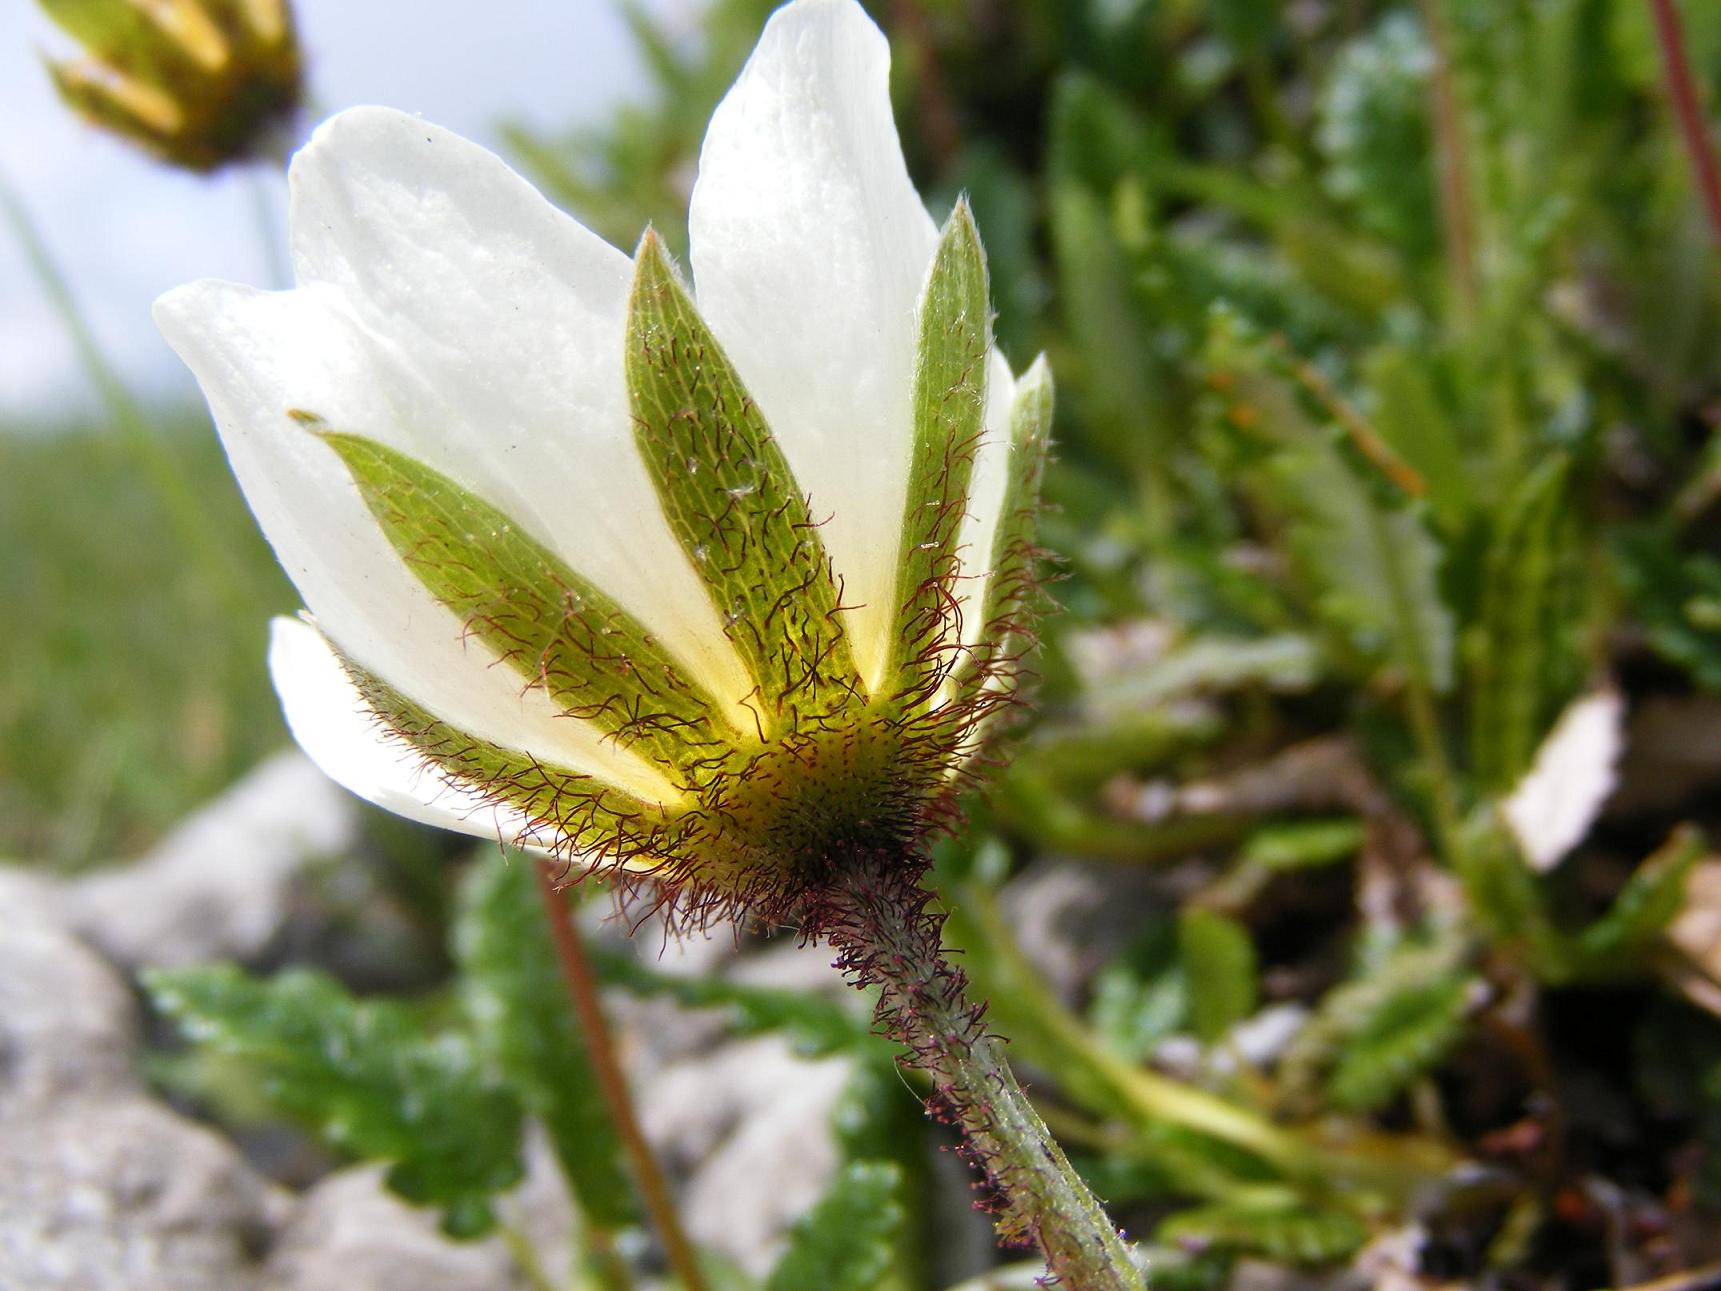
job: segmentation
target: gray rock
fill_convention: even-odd
[[[266,1291],[399,1291],[510,1291],[522,1284],[513,1261],[499,1239],[459,1244],[441,1235],[435,1212],[412,1207],[390,1194],[382,1184],[382,1167],[362,1166],[336,1171],[307,1192],[281,1233],[268,1265]]]
[[[809,1061],[796,1057],[781,1038],[765,1037],[729,1043],[710,1053],[671,1063],[644,1081],[638,1101],[644,1130],[664,1157],[673,1176],[689,1179],[681,1200],[684,1223],[695,1242],[713,1247],[755,1277],[767,1271],[780,1253],[789,1226],[821,1197],[838,1164],[832,1128],[834,1110],[853,1071],[849,1060],[837,1058]]]
[[[108,1095],[134,1087],[133,1053],[137,1040],[136,1010],[131,996],[117,974],[83,944],[42,917],[41,911],[7,903],[0,906],[0,1126],[10,1119],[33,1114],[75,1095]]]
[[[266,1243],[276,1202],[268,1188],[219,1136],[139,1096],[71,1099],[37,1115],[12,1118],[0,1131],[0,1287],[22,1291],[245,1291],[258,1285],[258,1253]]]
[[[225,959],[253,960],[281,928],[289,909],[295,881],[311,863],[349,851],[357,838],[357,802],[326,777],[300,753],[291,750],[266,760],[235,786],[181,824],[153,850],[133,863],[96,873],[67,886],[63,918],[122,967],[175,966]]]

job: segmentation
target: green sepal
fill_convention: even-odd
[[[490,1081],[472,1045],[461,1033],[427,1033],[413,1009],[394,1001],[360,1001],[326,975],[298,968],[261,981],[227,965],[147,971],[143,982],[158,1010],[178,1023],[190,1040],[244,1063],[279,1110],[313,1127],[334,1146],[361,1157],[391,1163],[385,1180],[392,1191],[414,1204],[442,1207],[444,1230],[456,1237],[478,1237],[496,1225],[491,1199],[522,1179],[522,1109],[510,1090]]]
[[[1050,368],[1042,355],[1020,378],[1012,407],[1008,475],[980,606],[981,629],[974,650],[964,658],[955,675],[959,695],[971,700],[989,683],[1002,692],[1011,688],[1020,660],[1033,644],[1033,621],[1041,609],[1037,538],[1041,491],[1049,451],[1054,408],[1054,387]]]
[[[897,568],[898,622],[891,638],[893,674],[905,707],[917,708],[932,700],[957,661],[956,653],[943,647],[957,625],[957,581],[962,570],[958,546],[975,456],[983,431],[988,353],[992,344],[986,260],[970,210],[964,201],[958,202],[943,231],[921,303],[913,405],[913,443]]]
[[[503,512],[426,465],[373,440],[347,433],[321,432],[321,438],[342,457],[372,514],[406,565],[438,601],[462,619],[468,630],[576,719],[592,723],[630,749],[689,782],[696,782],[723,758],[728,730],[709,699],[626,611],[526,533]]]
[[[344,656],[342,664],[366,703],[388,730],[445,777],[522,814],[530,824],[524,836],[499,841],[551,851],[564,860],[660,868],[692,860],[696,845],[685,817],[677,808],[645,802],[613,784],[461,731]]]
[[[839,592],[814,516],[764,418],[689,298],[655,233],[648,231],[640,243],[628,316],[626,370],[637,443],[673,532],[709,591],[728,637],[758,684],[748,701],[764,739],[822,721],[863,701],[864,694],[839,614]]]

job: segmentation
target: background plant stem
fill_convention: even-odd
[[[1696,81],[1693,77],[1685,47],[1682,24],[1674,0],[1649,0],[1661,54],[1669,100],[1692,166],[1693,174],[1712,234],[1721,249],[1721,164],[1717,160]]]
[[[668,1183],[641,1128],[600,1002],[596,978],[567,904],[551,876],[549,862],[537,862],[533,867],[566,985],[590,1053],[593,1068],[632,1169],[635,1181],[670,1264],[685,1291],[709,1291],[692,1245],[682,1227]]]

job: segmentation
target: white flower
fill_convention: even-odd
[[[910,183],[890,113],[887,42],[854,0],[798,0],[777,12],[707,130],[688,221],[698,313],[649,232],[634,261],[561,213],[489,152],[411,116],[371,107],[344,112],[320,128],[290,171],[294,290],[272,294],[218,281],[190,284],[157,303],[158,325],[199,378],[247,499],[309,609],[307,621],[277,621],[270,663],[294,736],[331,777],[399,814],[580,859],[642,866],[728,899],[790,892],[835,848],[912,843],[937,822],[984,719],[1007,695],[1032,590],[1032,516],[1050,415],[1050,380],[1042,362],[1018,383],[991,343],[983,257],[965,206],[939,231]]]

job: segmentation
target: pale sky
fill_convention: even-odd
[[[169,287],[204,276],[264,284],[268,276],[252,185],[262,181],[279,229],[285,199],[282,181],[235,174],[206,179],[170,171],[71,118],[54,96],[38,54],[69,52],[70,45],[29,0],[0,0],[0,172],[23,196],[106,348],[136,392],[153,401],[194,403],[194,386],[148,321],[149,302]],[[321,111],[372,102],[402,108],[493,145],[497,121],[512,117],[552,129],[597,118],[611,102],[638,92],[644,78],[614,0],[293,0],[310,63],[312,90]],[[0,426],[67,420],[95,406],[63,331],[29,271],[10,227],[0,224]],[[648,8],[687,24],[696,0],[654,0]]]

